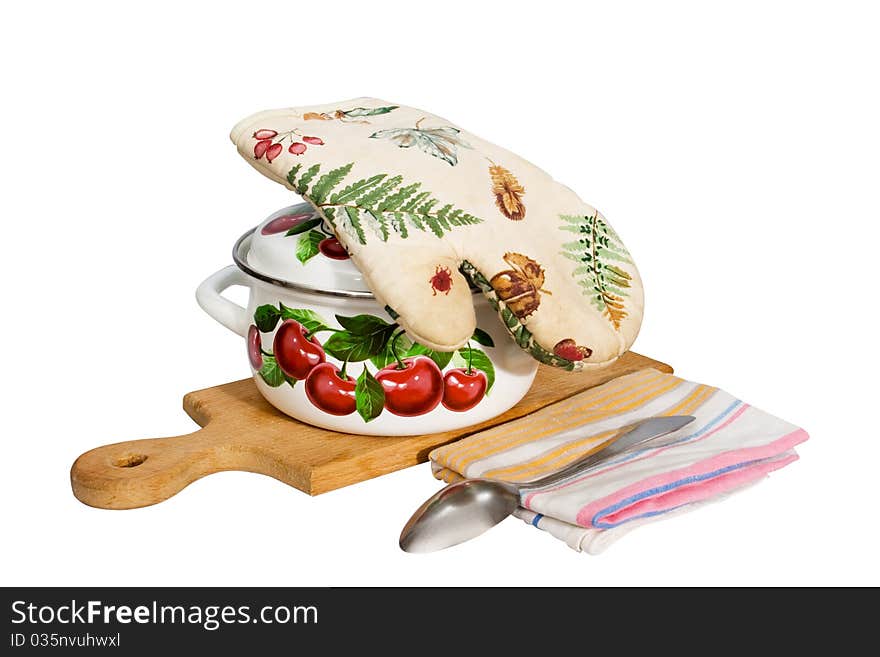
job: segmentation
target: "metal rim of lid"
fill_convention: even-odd
[[[258,227],[247,230],[236,242],[232,252],[233,260],[237,267],[245,273],[257,279],[270,284],[309,294],[347,298],[370,299],[376,300],[372,292],[356,290],[326,289],[292,282],[273,277],[256,270],[247,263],[247,255],[250,245],[250,240]]]

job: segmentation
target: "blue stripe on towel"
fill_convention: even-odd
[[[534,527],[539,528],[538,522],[544,517],[544,514],[538,513],[532,518],[531,523]]]
[[[618,523],[605,523],[598,521],[601,517],[608,515],[624,507],[652,496],[683,486],[713,478],[754,464],[765,459],[756,459],[725,467],[700,475],[694,475],[665,485],[652,488],[627,498],[596,513],[592,519],[591,525],[600,529],[609,529],[640,518],[656,516],[671,511],[685,505],[680,505],[672,508],[647,512]]]

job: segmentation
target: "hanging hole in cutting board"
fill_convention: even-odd
[[[148,456],[146,455],[134,454],[136,455],[130,455],[119,458],[114,461],[114,465],[117,467],[126,468],[136,467],[142,464],[147,460]]]

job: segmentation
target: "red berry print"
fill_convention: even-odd
[[[385,395],[385,409],[398,416],[409,417],[422,415],[431,411],[439,404],[443,395],[443,376],[437,364],[425,355],[403,359],[404,368],[399,370],[396,362],[385,367],[378,372],[375,378],[382,385]]]
[[[264,139],[256,143],[254,147],[254,157],[257,159],[261,159],[271,145],[271,139]]]
[[[273,344],[273,349],[276,360],[282,371],[289,376],[296,379],[305,379],[312,369],[317,365],[326,361],[325,351],[315,337],[307,337],[304,326],[295,320],[287,319],[281,324],[276,333]]]
[[[269,129],[260,129],[253,133],[253,138],[260,140],[272,139],[278,135],[277,131]]]
[[[266,158],[270,163],[280,154],[283,149],[283,147],[279,142],[270,146],[266,151]]]
[[[269,164],[282,152],[285,143],[289,140],[288,152],[295,155],[302,155],[308,148],[307,144],[321,146],[326,143],[320,137],[310,136],[304,136],[298,130],[294,129],[279,134],[275,129],[259,129],[253,133],[252,137],[258,141],[254,147],[254,155],[256,159],[260,159],[265,155]],[[298,137],[303,141],[293,141]]]
[[[283,215],[268,222],[260,231],[262,235],[270,235],[285,232],[305,221],[312,219],[314,215],[310,213],[298,213],[290,215]]]
[[[329,414],[339,416],[349,415],[356,410],[356,403],[355,392],[356,382],[353,377],[342,374],[333,363],[324,362],[317,365],[310,371],[305,382],[305,391],[308,399],[316,407]]]
[[[572,361],[580,361],[590,357],[592,353],[592,349],[582,346],[577,345],[573,339],[569,338],[560,341],[556,344],[553,351],[556,356]]]
[[[456,412],[462,412],[470,410],[482,400],[486,392],[488,381],[485,373],[473,368],[469,371],[463,368],[452,368],[444,376],[444,387],[442,401],[443,407]]]
[[[429,280],[433,290],[433,296],[436,296],[438,292],[448,295],[449,292],[452,286],[452,280],[450,268],[440,265],[436,267],[435,273]]]
[[[248,330],[247,339],[247,344],[248,354],[251,365],[254,370],[260,370],[263,366],[263,361],[261,345],[261,338],[259,330],[257,326],[251,325]]]
[[[325,239],[318,244],[319,251],[326,257],[336,260],[345,260],[349,259],[349,255],[336,237],[330,237]]]

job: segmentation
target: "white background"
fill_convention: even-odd
[[[703,3],[421,2],[293,3],[6,3],[0,17],[2,152],[0,156],[3,305],[0,583],[10,585],[423,585],[878,584],[877,273],[880,208],[879,16],[873,3]],[[719,386],[810,431],[798,462],[723,504],[636,530],[599,557],[582,556],[514,519],[460,548],[428,556],[402,554],[397,534],[412,510],[438,487],[426,464],[313,499],[267,477],[241,473],[214,474],[158,506],[119,513],[88,508],[71,496],[67,471],[78,453],[111,441],[185,433],[195,427],[179,407],[183,393],[248,376],[242,340],[208,318],[195,304],[193,290],[204,277],[228,263],[235,238],[293,197],[246,166],[226,137],[235,120],[260,109],[340,100],[365,94],[429,109],[534,161],[600,208],[623,235],[646,281],[647,315],[635,350],[668,361],[682,376]]]

